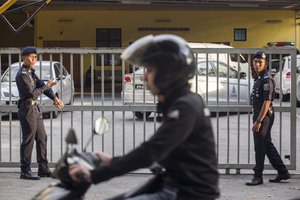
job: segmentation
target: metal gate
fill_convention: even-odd
[[[51,166],[60,158],[65,148],[64,138],[70,127],[75,128],[79,141],[79,145],[82,150],[91,135],[95,119],[100,116],[106,117],[110,122],[110,132],[100,137],[95,137],[91,145],[86,148],[92,151],[102,150],[115,156],[122,155],[136,147],[152,135],[159,126],[156,118],[155,107],[156,99],[144,88],[143,70],[136,66],[130,66],[119,59],[122,49],[93,48],[39,48],[38,53],[39,60],[59,61],[62,65],[69,63],[65,68],[72,75],[76,71],[80,73],[80,78],[72,81],[76,81],[76,86],[74,94],[74,100],[56,115],[56,108],[50,105],[43,105],[42,109],[50,113],[44,121],[48,138],[48,158]],[[194,49],[197,64],[196,75],[192,82],[192,90],[201,94],[212,114],[211,118],[214,129],[218,158],[219,168],[229,173],[229,169],[252,169],[254,162],[254,148],[251,129],[252,123],[252,118],[250,100],[250,94],[252,89],[251,68],[251,55],[262,49],[217,49]],[[284,159],[285,163],[289,169],[296,169],[296,92],[297,88],[296,49],[263,49],[269,56],[269,66],[271,71],[273,56],[279,60],[279,72],[282,71],[285,55],[291,55],[291,66],[290,74],[291,86],[290,102],[282,102],[283,93],[279,92],[279,99],[275,99],[274,106],[276,115],[272,131],[273,141]],[[9,80],[7,86],[1,81],[0,91],[1,95],[0,114],[0,167],[19,167],[19,149],[21,138],[20,124],[16,116],[17,108],[14,102],[12,77],[8,76]],[[3,69],[9,66],[14,62],[21,62],[20,49],[12,48],[0,48],[0,55],[1,77],[4,73]],[[35,151],[32,155],[33,166],[36,166]],[[80,63],[75,66],[74,61],[80,56]],[[282,86],[283,76],[280,72],[280,89]],[[265,169],[273,169],[268,164]]]

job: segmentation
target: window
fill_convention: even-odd
[[[219,72],[219,77],[227,78],[227,77],[231,78],[235,78],[235,80],[238,76],[237,71],[234,70],[227,65],[226,65],[223,63],[219,63],[219,65],[218,66],[217,64],[215,61],[214,63],[217,69],[217,66],[219,67],[218,74]]]
[[[19,66],[12,66],[11,69],[11,77],[8,77],[10,76],[10,72],[9,68],[5,74],[4,74],[1,82],[8,82],[10,79],[11,78],[11,81],[14,82],[15,82],[15,78],[17,74],[17,73],[19,70]]]
[[[60,72],[61,74],[60,70],[60,66],[57,62],[54,66],[55,72],[56,77],[60,77]]]
[[[62,78],[65,78],[68,74],[65,68],[59,63],[55,63],[54,67],[55,71],[56,77],[61,77],[60,73],[61,74],[62,72]]]
[[[96,47],[121,47],[121,29],[96,29]],[[112,55],[110,54],[104,54],[104,65],[112,65]],[[116,54],[114,56],[115,65],[120,65],[121,61],[119,57],[121,56]],[[99,66],[101,65],[101,54],[97,54],[96,57],[96,65]]]
[[[247,30],[243,28],[236,28],[238,29],[234,29],[234,41],[246,41],[247,37]]]
[[[212,67],[210,62],[206,63],[206,61],[200,61],[202,62],[198,62],[198,74],[201,76],[206,76],[206,74],[208,74],[207,76],[216,76],[214,69]]]

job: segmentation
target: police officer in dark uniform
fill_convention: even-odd
[[[251,181],[246,183],[246,185],[250,186],[263,184],[263,180],[262,176],[264,167],[265,154],[268,158],[273,168],[277,170],[278,174],[275,178],[268,181],[277,183],[283,180],[286,180],[290,178],[290,175],[279,154],[277,150],[273,144],[271,140],[271,130],[274,120],[274,114],[272,104],[274,97],[275,92],[274,89],[274,83],[270,74],[267,69],[267,57],[265,53],[260,51],[256,53],[253,57],[253,73],[254,81],[252,97],[253,113],[253,125],[252,129],[254,138],[255,152],[255,158],[256,164],[254,168],[254,176]]]
[[[51,173],[48,167],[47,154],[47,137],[44,126],[41,110],[39,106],[38,97],[43,94],[44,94],[54,101],[54,105],[59,109],[63,108],[64,104],[59,98],[55,96],[51,88],[57,82],[49,80],[46,85],[42,80],[40,80],[35,73],[34,67],[37,60],[37,53],[36,48],[32,46],[28,46],[23,49],[21,54],[23,62],[23,64],[20,68],[16,76],[16,82],[18,89],[20,98],[18,102],[18,116],[21,124],[22,134],[22,141],[20,151],[21,172],[20,179],[39,180],[39,177],[50,177]],[[35,139],[36,145],[38,168],[38,176],[34,175],[31,170],[31,156]]]
[[[102,152],[97,153],[102,158],[102,163],[99,168],[90,171],[86,168],[76,165],[72,165],[69,172],[74,181],[78,181],[78,175],[85,177],[88,181],[96,184],[117,176],[121,175],[140,168],[161,165],[165,170],[160,183],[162,187],[147,194],[144,193],[132,198],[123,198],[130,200],[148,199],[155,200],[159,199],[178,200],[211,200],[215,199],[219,196],[217,163],[214,137],[210,119],[209,110],[206,108],[201,96],[190,91],[189,79],[193,78],[195,71],[195,62],[193,53],[182,38],[174,35],[160,35],[156,36],[148,35],[138,40],[129,46],[121,55],[122,59],[133,65],[145,66],[146,70],[145,75],[146,86],[152,94],[157,96],[159,101],[157,108],[162,114],[162,124],[152,137],[130,152],[123,156],[111,158],[110,156]]]

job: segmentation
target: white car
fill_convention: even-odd
[[[249,80],[244,72],[240,72],[240,76],[235,69],[222,62],[211,61],[201,60],[203,61],[198,61],[197,70],[198,75],[194,77],[191,82],[192,84],[192,91],[200,94],[208,106],[209,105],[237,105],[239,102],[239,105],[250,105],[250,94],[252,82],[252,79]]]
[[[237,105],[239,101],[239,105],[250,105],[249,81],[252,85],[252,78],[250,82],[246,77],[245,73],[241,72],[240,75],[240,79],[238,79],[238,72],[234,69],[226,64],[221,62],[220,61],[218,66],[216,61],[208,61],[206,65],[206,60],[198,61],[197,70],[197,75],[190,82],[192,91],[199,93],[203,98],[205,102],[208,99],[207,105]],[[156,103],[156,99],[150,92],[150,91],[144,88],[144,68],[141,67],[132,73],[124,75],[124,85],[122,93],[123,101],[123,105],[139,105],[152,104],[152,105]],[[135,116],[139,118],[143,118],[143,112],[135,112]],[[152,113],[150,112],[146,112],[146,118]],[[217,71],[219,75],[217,78]],[[208,87],[205,86],[208,84]],[[206,96],[208,93],[208,97]]]
[[[143,105],[148,104],[152,105],[156,103],[156,100],[149,90],[145,89],[144,74],[145,72],[143,67],[140,67],[132,73],[130,74],[125,74],[124,76],[123,89],[121,93],[122,98],[124,106],[125,105]],[[141,112],[135,112],[135,116],[138,118],[143,118],[143,113]],[[146,112],[146,117],[148,117],[151,113],[152,112]]]
[[[209,54],[201,53],[197,53],[196,55],[199,61],[203,60],[207,58],[209,60],[217,60],[217,58],[220,62],[227,63],[233,68],[237,71],[240,69],[240,72],[244,72],[247,76],[249,68],[249,67],[248,63],[242,54],[236,54],[218,53],[220,54],[212,53],[207,53]],[[223,49],[229,48],[231,49],[235,47],[223,44],[207,43],[188,43],[188,46],[193,49],[202,48],[208,48]]]
[[[64,67],[61,63],[55,61],[49,62],[51,61],[36,61],[35,72],[38,77],[46,83],[50,79],[54,78],[58,83],[52,87],[54,94],[61,98],[65,104],[72,104],[74,99],[74,82],[71,77],[71,76]],[[1,78],[1,105],[17,104],[19,97],[19,95],[15,79],[17,73],[20,67],[23,63],[18,62],[11,65],[3,74]],[[53,101],[46,96],[45,95],[41,95],[38,100],[41,105],[53,105]],[[58,114],[58,110],[56,110],[52,112],[53,114],[53,118],[56,118]],[[46,110],[42,110],[49,115],[50,112]],[[9,75],[11,71],[11,76]]]
[[[279,95],[281,90],[282,94],[282,100],[285,101],[289,100],[291,91],[291,56],[285,56],[283,59],[282,70],[277,72],[273,77],[275,85],[275,92],[278,97]],[[300,67],[300,55],[297,55],[296,67]]]
[[[296,86],[297,90],[296,93],[296,97],[297,107],[300,107],[300,67],[297,67],[297,79]]]

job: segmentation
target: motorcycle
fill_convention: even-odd
[[[82,200],[84,197],[84,195],[90,187],[90,183],[86,183],[84,175],[79,177],[79,183],[73,181],[69,175],[68,171],[70,165],[74,164],[78,164],[84,166],[90,170],[94,169],[101,164],[101,159],[94,153],[90,152],[86,152],[86,148],[93,139],[94,135],[101,135],[108,131],[109,124],[106,118],[98,118],[95,123],[94,131],[91,137],[88,141],[83,150],[83,152],[78,152],[74,146],[78,143],[74,129],[70,129],[65,139],[66,144],[67,143],[65,152],[56,165],[54,170],[51,175],[53,179],[58,179],[59,182],[51,184],[34,196],[31,200]],[[162,186],[163,169],[159,166],[155,166],[150,169],[154,175],[147,181],[143,184],[125,193],[117,195],[108,200],[120,200],[146,193],[151,193],[159,190]]]
[[[69,166],[73,164],[78,164],[84,166],[90,170],[94,169],[101,164],[101,160],[94,152],[86,152],[87,147],[93,139],[94,135],[101,135],[108,131],[109,127],[109,124],[106,118],[98,118],[95,123],[93,133],[91,137],[88,141],[83,150],[83,152],[78,152],[74,145],[78,144],[77,138],[74,129],[70,128],[68,133],[65,139],[66,144],[66,151],[57,163],[54,170],[51,175],[53,179],[58,179],[59,182],[51,184],[36,195],[31,200],[65,200],[70,199],[75,200],[79,200],[83,199],[84,195],[91,185],[85,181],[85,177],[81,175],[79,183],[73,182],[68,172]]]

